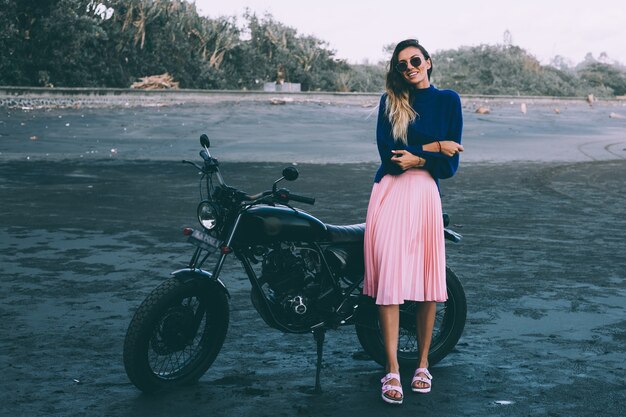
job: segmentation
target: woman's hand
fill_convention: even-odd
[[[423,166],[425,162],[425,160],[405,150],[392,150],[393,155],[391,161],[399,166],[402,170],[406,170],[411,168],[415,168]]]
[[[464,150],[463,146],[456,142],[452,141],[439,141],[440,147],[440,152],[444,155],[449,157],[453,156],[458,153],[463,152]]]

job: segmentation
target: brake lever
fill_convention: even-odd
[[[195,163],[191,161],[186,160],[182,160],[182,163],[184,163],[192,165],[200,171],[204,173],[204,168]]]
[[[267,201],[265,200],[270,200],[272,199],[270,198],[274,196],[270,194],[271,195],[266,195],[256,199],[252,201],[247,202],[243,205],[245,206],[244,210],[246,210],[250,208],[255,205],[265,203],[272,203],[272,201]]]

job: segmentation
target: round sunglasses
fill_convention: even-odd
[[[404,72],[408,69],[408,63],[405,61],[400,61],[397,65],[396,63],[395,69],[399,72],[403,73]],[[421,65],[422,61],[420,57],[419,56],[415,56],[411,58],[410,57],[409,63],[415,68],[419,67]]]

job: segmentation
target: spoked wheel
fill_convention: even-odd
[[[198,280],[192,280],[185,282],[172,277],[155,289],[140,306],[129,325],[124,346],[124,364],[129,380],[144,392],[153,392],[163,387],[192,383],[202,376],[214,361],[221,348],[225,338],[229,319],[229,308],[225,290],[215,283]]]
[[[446,267],[446,280],[448,299],[445,303],[438,303],[432,340],[429,352],[429,365],[434,365],[445,357],[455,346],[462,334],[466,319],[467,310],[465,293],[459,280],[452,270]],[[416,323],[416,316],[417,302],[406,302],[400,306],[400,325],[398,345],[398,360],[401,367],[411,368],[415,366],[419,356]],[[376,306],[368,305],[368,314],[356,324],[357,336],[363,348],[375,361],[384,366],[386,361],[383,338],[380,328]]]

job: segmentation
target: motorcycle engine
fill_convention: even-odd
[[[319,276],[321,269],[321,264],[319,254],[313,248],[283,245],[270,251],[263,258],[261,281],[269,285],[268,298],[274,306],[274,311],[278,311],[289,323],[305,325],[315,319],[314,308],[315,301],[319,293]]]

